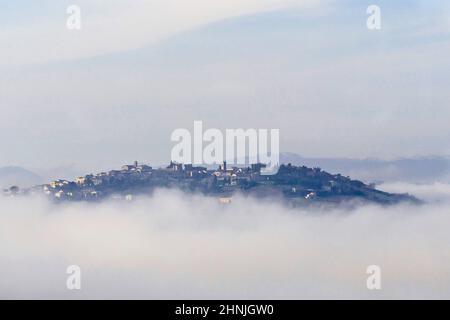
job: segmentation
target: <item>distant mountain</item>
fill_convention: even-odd
[[[368,183],[393,182],[399,181],[417,183],[444,182],[450,182],[450,159],[445,157],[433,157],[409,158],[392,160],[368,159],[323,158],[307,158],[294,153],[282,153],[280,156],[280,163],[291,163],[295,165],[303,165],[311,167],[319,167],[329,172],[338,173],[358,179]]]
[[[0,167],[0,188],[8,188],[12,186],[17,186],[21,188],[24,188],[43,183],[43,179],[38,175],[30,171],[20,167],[12,166],[6,167]]]

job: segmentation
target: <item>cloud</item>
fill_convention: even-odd
[[[391,183],[385,183],[381,184],[378,188],[387,192],[396,193],[409,193],[414,195],[421,199],[426,199],[430,203],[442,203],[447,204],[450,199],[450,185],[445,183],[439,182],[428,184],[413,184],[402,182],[395,182]]]
[[[319,209],[289,209],[274,201],[261,203],[251,199],[236,198],[230,206],[219,205],[216,199],[184,195],[173,191],[161,190],[153,196],[130,203],[117,203],[53,205],[41,199],[0,199],[0,297],[5,298],[230,298],[260,299],[343,298],[450,298],[450,258],[448,225],[450,221],[448,205],[400,206],[390,207],[364,206],[350,212],[343,208],[327,211]],[[80,265],[82,272],[82,288],[79,292],[66,290],[66,267],[73,264]],[[366,289],[366,267],[373,264],[380,265],[382,272],[382,291],[370,291]]]
[[[192,0],[188,2],[180,0],[135,0],[132,4],[117,0],[105,1],[79,0],[76,4],[81,10],[82,29],[78,31],[69,31],[66,27],[66,21],[69,16],[66,11],[69,4],[47,5],[35,8],[35,13],[26,15],[28,20],[22,17],[22,23],[10,24],[0,32],[0,66],[12,66],[70,60],[84,58],[136,49],[180,32],[186,31],[213,22],[232,17],[272,10],[294,7],[318,5],[317,1],[305,0],[232,0],[222,1]],[[18,4],[13,14],[20,16],[17,12],[21,12],[25,15],[24,4]]]

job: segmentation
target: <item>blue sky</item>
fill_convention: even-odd
[[[137,159],[152,163],[163,163],[170,157],[170,132],[179,127],[191,128],[194,120],[202,120],[208,128],[280,128],[282,150],[299,153],[305,156],[394,158],[449,153],[450,130],[447,125],[449,94],[445,84],[449,82],[450,9],[441,1],[283,1],[271,0],[269,8],[254,0],[211,3],[203,0],[194,0],[196,7],[177,0],[135,1],[129,7],[118,1],[78,1],[82,11],[83,30],[72,32],[65,29],[66,3],[23,1],[10,2],[0,1],[0,18],[3,27],[0,34],[0,107],[4,116],[0,121],[1,147],[0,165],[20,165],[35,168],[78,165],[84,169],[104,169]],[[366,25],[368,4],[379,4],[382,14],[382,30],[368,31]]]

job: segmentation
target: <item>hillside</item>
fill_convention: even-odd
[[[215,170],[189,165],[184,165],[171,162],[168,167],[155,169],[146,165],[141,165],[137,163],[123,166],[120,170],[113,170],[95,175],[91,174],[78,178],[74,181],[60,180],[21,191],[14,190],[13,194],[26,194],[35,193],[47,195],[50,199],[58,201],[96,201],[110,198],[131,200],[134,196],[152,193],[157,188],[172,188],[181,190],[185,192],[193,192],[223,199],[230,199],[237,193],[253,196],[259,198],[275,197],[284,199],[288,203],[299,205],[314,203],[338,203],[351,201],[368,202],[383,204],[393,204],[403,201],[418,202],[415,198],[409,195],[395,194],[380,191],[360,181],[351,179],[339,174],[331,174],[318,168],[309,168],[305,166],[296,166],[289,164],[280,166],[277,175],[265,175],[262,170],[264,164],[254,164],[249,167],[235,167],[229,168],[225,163]]]

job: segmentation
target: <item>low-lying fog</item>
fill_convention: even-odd
[[[349,211],[343,208],[325,211],[318,209],[290,209],[275,201],[258,202],[251,199],[236,198],[231,205],[220,205],[215,198],[192,197],[173,191],[159,191],[153,197],[132,202],[106,202],[99,204],[74,204],[54,205],[42,199],[18,199],[0,198],[0,298],[61,298],[66,299],[89,298],[209,298],[260,299],[345,298],[450,298],[450,185],[439,184],[425,185],[392,184],[380,186],[383,190],[401,192],[407,191],[430,202],[422,206],[400,205],[389,207],[365,206]],[[368,290],[366,286],[366,268],[370,265],[380,265],[382,274],[382,290]],[[81,269],[81,290],[68,290],[66,286],[68,265],[78,265]]]

